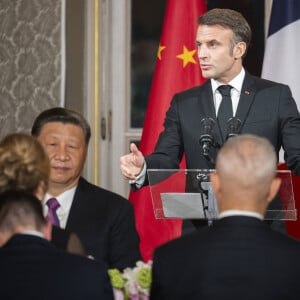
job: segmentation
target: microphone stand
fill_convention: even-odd
[[[227,122],[228,130],[228,134],[226,140],[239,134],[240,132],[241,124],[241,120],[235,117],[231,117]]]
[[[212,130],[215,124],[215,120],[209,117],[206,117],[201,120],[202,129],[202,133],[199,139],[199,142],[201,146],[202,150],[202,154],[208,162],[210,164],[211,168],[214,168],[215,162],[213,158],[211,157],[210,152],[211,147],[218,148],[219,148],[219,144],[215,142],[213,137],[212,134]]]
[[[207,181],[208,177],[206,174],[202,174],[200,173],[198,174],[197,175],[198,185],[199,187],[201,199],[203,210],[203,214],[205,219],[207,220],[208,226],[211,226],[213,222],[210,218],[209,220],[207,213],[208,209],[209,194],[208,190],[203,188],[202,183],[206,181]]]
[[[215,167],[215,160],[211,157],[210,152],[211,147],[216,148],[220,148],[220,146],[214,139],[212,132],[215,123],[214,119],[210,118],[211,117],[206,117],[201,120],[202,130],[202,134],[200,135],[199,142],[201,146],[202,150],[202,154],[205,158],[209,164],[211,170]],[[210,200],[209,195],[209,191],[202,186],[203,183],[208,181],[208,177],[207,174],[203,174],[199,173],[197,176],[198,183],[201,199],[203,209],[203,213],[204,217],[207,221],[209,226],[213,225],[213,220],[208,216],[209,208],[209,202]],[[227,124],[228,128],[227,129],[228,134],[226,140],[239,134],[241,126],[241,120],[235,117],[228,119]]]

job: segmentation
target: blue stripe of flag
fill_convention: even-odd
[[[298,0],[273,0],[272,10],[268,36],[272,35],[273,34],[285,26],[299,19],[300,19],[300,1]]]

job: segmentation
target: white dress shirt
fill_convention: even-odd
[[[237,210],[226,210],[222,212],[221,212],[218,217],[219,219],[231,216],[245,216],[257,218],[257,219],[262,220],[264,219],[263,215],[262,215],[258,213],[253,211]]]
[[[235,116],[237,109],[241,92],[244,79],[245,75],[245,71],[243,67],[241,71],[233,80],[232,80],[227,84],[232,86],[231,92],[231,96],[233,109],[233,116]],[[224,84],[217,81],[213,79],[211,79],[211,83],[212,91],[214,98],[214,104],[216,112],[217,115],[222,100],[222,96],[218,89],[219,86],[224,85]]]
[[[19,234],[30,235],[31,235],[43,238],[45,238],[44,234],[42,232],[35,230],[25,230]]]

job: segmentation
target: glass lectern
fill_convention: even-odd
[[[150,188],[155,217],[158,219],[196,219],[213,220],[218,217],[218,205],[210,181],[210,173],[215,171],[213,170],[179,169],[174,170],[168,169],[150,169],[147,171],[148,175]],[[291,171],[281,170],[276,173],[282,181],[280,190],[276,198],[270,204],[265,215],[266,220],[297,220],[292,182]]]

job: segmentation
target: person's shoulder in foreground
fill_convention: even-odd
[[[212,225],[168,243],[156,249],[154,254],[153,269],[153,278],[151,290],[151,299],[218,299],[232,299],[233,295],[238,298],[249,299],[298,299],[300,292],[300,287],[297,282],[300,269],[299,242],[271,229],[263,220],[268,205],[274,198],[278,192],[281,182],[280,178],[276,177],[277,157],[275,149],[267,139],[253,135],[246,134],[230,138],[219,151],[216,162],[216,171],[210,174],[210,178],[217,201],[219,213],[219,220],[214,221]]]
[[[0,249],[0,259],[1,269],[0,273],[1,287],[1,298],[8,299],[113,299],[113,294],[107,271],[107,267],[102,263],[90,260],[83,256],[70,254],[56,248],[49,242],[51,235],[51,224],[44,219],[41,202],[31,194],[24,193],[23,191],[8,191],[0,195],[0,242],[2,247]]]
[[[1,269],[0,273],[1,287],[1,299],[7,299],[18,300],[25,296],[28,299],[79,299],[114,299],[111,286],[106,267],[103,263],[91,260],[83,256],[70,254],[56,248],[49,243],[37,237],[29,237],[20,235],[16,235],[0,249],[0,257]]]

